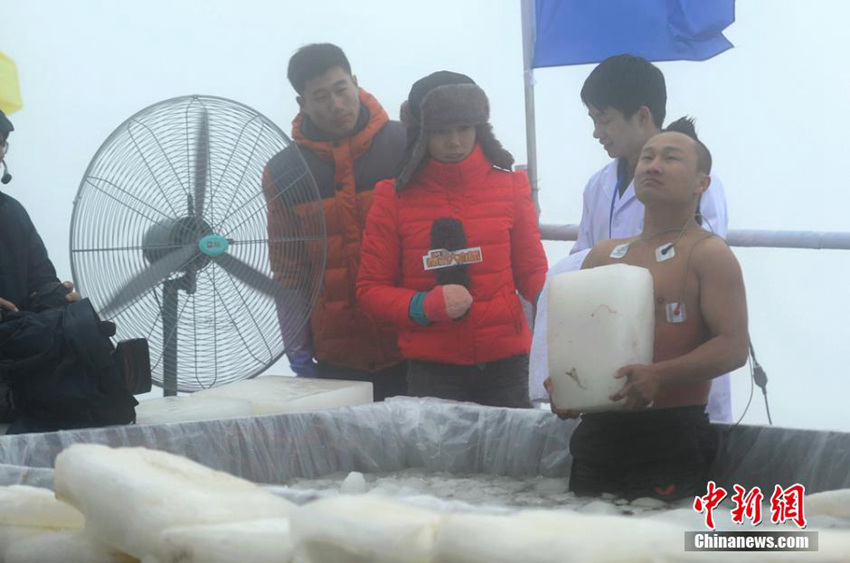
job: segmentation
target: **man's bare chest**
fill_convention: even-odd
[[[632,245],[624,255],[617,257],[618,252],[613,252],[606,264],[626,264],[645,268],[652,274],[654,291],[654,303],[657,321],[672,324],[685,324],[698,314],[699,302],[699,283],[689,256],[692,249],[690,244],[678,244],[674,246],[667,242],[655,245]]]

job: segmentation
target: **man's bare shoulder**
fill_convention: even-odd
[[[704,235],[695,240],[693,248],[693,266],[698,275],[727,274],[735,274],[740,275],[740,266],[736,257],[724,239],[716,235]]]
[[[635,241],[636,237],[621,239],[609,239],[601,241],[594,246],[588,254],[582,265],[582,269],[588,269],[614,263],[617,261],[611,255],[614,249],[621,245]]]

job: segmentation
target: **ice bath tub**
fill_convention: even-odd
[[[258,483],[281,484],[297,478],[315,478],[338,472],[382,473],[417,467],[432,472],[495,474],[521,478],[533,476],[569,477],[570,461],[567,445],[576,422],[559,420],[550,413],[537,410],[503,409],[429,399],[395,398],[387,402],[318,412],[185,423],[129,426],[0,437],[0,485],[27,484],[52,488],[52,468],[56,454],[73,443],[98,443],[113,446],[141,446],[171,452]],[[712,472],[717,482],[730,490],[733,484],[772,490],[775,484],[803,483],[809,493],[850,487],[850,434],[769,427],[719,425],[722,446]]]

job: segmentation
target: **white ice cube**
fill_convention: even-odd
[[[250,402],[255,415],[264,415],[305,412],[371,403],[373,399],[372,385],[370,382],[344,381],[309,378],[278,376],[265,376],[216,387],[195,393],[192,398],[209,398],[213,397],[244,400]]]
[[[171,396],[141,401],[136,408],[136,418],[137,424],[158,424],[236,418],[254,415],[253,408],[250,402],[246,400],[220,397],[210,397],[206,398],[190,395],[188,396]]]
[[[21,485],[0,487],[0,524],[49,528],[56,528],[81,529],[85,524],[83,516],[78,510],[66,503],[57,500],[52,490]]]
[[[810,494],[805,496],[805,508],[806,514],[810,516],[821,515],[826,515],[838,518],[850,519],[850,489],[836,490]]]
[[[601,267],[556,275],[549,280],[547,342],[549,375],[553,384],[553,401],[558,408],[587,412],[621,409],[623,401],[613,402],[608,398],[623,387],[623,380],[613,378],[618,369],[627,365],[652,363],[655,325],[653,279],[648,270],[630,265],[616,264]]]
[[[362,473],[354,471],[348,474],[340,487],[340,492],[346,494],[361,494],[366,492],[367,488],[365,477]]]
[[[70,503],[85,515],[86,527],[96,538],[138,558],[153,551],[163,530],[178,526],[246,521],[268,518],[287,518],[295,505],[247,481],[169,453],[138,448],[115,449],[96,444],[76,444],[60,453],[55,462],[55,487],[57,497]]]
[[[599,562],[627,561],[631,562],[668,561],[667,557],[681,554],[683,544],[683,531],[675,527],[656,522],[619,516],[596,516],[564,511],[525,511],[511,516],[500,516],[465,514],[454,515],[447,519],[438,536],[433,563],[512,563],[516,561],[527,563],[560,563],[564,561]]]
[[[293,548],[288,519],[266,519],[252,521],[171,528],[162,532],[156,555],[147,560],[162,563],[287,563],[291,560]]]
[[[17,541],[54,531],[54,529],[29,526],[20,526],[0,524],[0,561],[6,561],[5,556],[10,546]]]
[[[349,563],[424,563],[430,561],[436,534],[444,517],[436,512],[403,504],[377,495],[340,495],[319,500],[301,507],[296,517],[291,518],[292,533],[296,548],[296,560],[312,563],[335,563],[343,561]]]
[[[125,554],[121,553],[94,539],[82,531],[51,531],[46,533],[13,542],[7,549],[5,563],[134,563],[136,559]]]

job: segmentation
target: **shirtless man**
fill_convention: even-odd
[[[749,355],[746,300],[741,268],[724,240],[701,229],[694,219],[699,199],[710,183],[711,155],[694,133],[663,132],[651,138],[642,149],[636,169],[636,195],[646,208],[643,232],[637,237],[603,241],[596,245],[582,264],[586,269],[620,262],[647,268],[653,276],[656,312],[654,362],[650,365],[632,365],[621,368],[614,377],[625,380],[622,389],[611,397],[612,401],[625,399],[625,411],[584,414],[572,437],[570,447],[574,459],[569,488],[577,494],[600,494],[606,492],[632,499],[647,496],[668,500],[684,498],[703,490],[718,442],[704,411],[713,378],[742,366]],[[553,403],[553,412],[566,419],[580,413],[559,410]],[[551,394],[551,381],[545,383]]]

